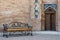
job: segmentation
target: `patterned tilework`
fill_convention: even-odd
[[[51,7],[55,9],[57,9],[57,4],[44,4],[44,9],[45,9],[50,6]]]
[[[35,18],[38,18],[39,10],[38,4],[38,0],[35,0],[35,11],[34,15],[35,13]]]

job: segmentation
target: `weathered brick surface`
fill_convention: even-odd
[[[29,0],[0,0],[0,13],[1,17],[0,15],[1,19],[0,17],[1,21],[0,22],[4,22],[3,21],[6,23],[7,21],[11,22],[12,21],[16,21],[14,20],[18,21],[20,18],[22,22],[28,22],[28,19],[29,15],[28,17],[29,13]],[[7,19],[7,17],[8,17],[8,18]],[[26,18],[27,18],[27,19],[26,20]],[[10,21],[10,19],[11,19],[11,20]],[[4,19],[4,20],[3,20],[3,19]]]
[[[43,6],[41,0],[39,0],[39,12],[40,10],[39,15],[38,17],[40,18],[36,19],[35,20],[34,11],[34,0],[0,0],[0,27],[2,27],[2,24],[5,23],[9,23],[15,21],[26,23],[32,22],[31,23],[33,27],[33,30],[41,30],[41,28],[44,29],[43,25],[44,26],[43,22],[42,22],[42,28],[41,25],[41,21],[42,21],[44,21],[44,14]],[[58,8],[56,15],[56,27],[57,31],[60,31],[60,0],[58,0]],[[49,0],[44,0],[43,2],[47,4],[47,3],[51,4],[49,3],[53,4],[51,3],[56,4],[57,4],[57,1],[55,0],[53,0],[52,2],[48,2],[50,1],[52,0],[47,1]],[[43,20],[41,20],[42,18]],[[30,8],[31,8],[31,9],[30,10]],[[30,13],[31,14],[29,14],[29,13]],[[30,18],[29,16],[30,15]],[[41,15],[42,15],[42,16],[41,17]]]
[[[57,8],[58,6],[56,16],[57,17],[56,20],[57,24],[56,22],[57,26],[56,24],[57,31],[60,31],[60,0],[58,0],[58,4]]]
[[[15,21],[23,22],[23,23],[29,23],[29,21],[31,16],[31,21],[30,21],[32,24],[33,25],[33,30],[37,30],[37,28],[39,28],[38,30],[40,30],[40,28],[39,27],[40,27],[40,16],[41,14],[39,14],[39,19],[37,20],[39,26],[37,28],[35,28],[35,25],[37,25],[35,21],[35,18],[34,18],[34,0],[0,0],[0,24],[2,24],[2,23],[9,23]],[[39,7],[40,7],[40,1],[39,1]],[[29,17],[29,12],[30,12],[30,17]],[[30,8],[31,8],[31,11],[30,11]],[[32,21],[32,20],[34,20]],[[38,21],[39,20],[39,21]]]

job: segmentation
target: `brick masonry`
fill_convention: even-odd
[[[38,27],[35,27],[36,24],[36,22],[35,22],[35,17],[34,17],[34,0],[0,0],[0,23],[1,25],[0,26],[2,26],[2,24],[4,24],[4,23],[10,23],[14,21],[23,22],[23,23],[28,23],[31,22],[32,25],[33,27],[33,30],[40,30],[40,16],[39,16],[39,19],[37,21],[38,22]],[[39,6],[40,6],[40,1],[39,1]],[[40,13],[39,15],[41,15]],[[30,11],[30,10],[32,10]],[[30,9],[31,8],[31,9]],[[29,14],[30,13],[30,14]],[[29,16],[30,15],[30,16]],[[37,29],[38,28],[38,29]]]
[[[39,18],[37,19],[35,19],[34,12],[34,0],[0,0],[0,27],[4,27],[1,25],[5,23],[10,23],[14,21],[16,21],[26,23],[30,23],[30,21],[33,27],[33,30],[41,30],[41,28],[44,29],[43,25],[44,25],[42,22],[42,28],[41,25],[41,21],[44,21],[44,13],[42,2],[41,0],[37,0],[40,2],[38,2],[39,8]],[[58,10],[56,14],[56,18],[57,16],[56,21],[56,27],[59,32],[60,30],[60,0],[58,0]],[[56,0],[55,1],[54,0],[52,1],[54,4]],[[48,1],[47,3],[49,3]],[[43,20],[41,20],[42,18]],[[45,3],[46,3],[46,2],[45,1]],[[52,2],[50,2],[50,3],[51,3]],[[56,3],[57,3],[57,2],[56,1]],[[30,8],[31,8],[31,9],[30,10]],[[36,25],[37,25],[37,26],[36,27]]]

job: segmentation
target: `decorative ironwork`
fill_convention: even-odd
[[[31,26],[26,23],[16,22],[12,22],[14,23],[7,24],[3,24],[4,28],[3,34],[3,38],[5,35],[6,37],[11,36],[24,35],[32,35],[32,26]]]

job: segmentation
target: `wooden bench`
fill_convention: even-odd
[[[21,32],[22,33],[25,32],[25,34],[24,35],[28,35],[29,34],[32,35],[32,26],[29,26],[28,24],[21,23],[21,22],[19,23],[20,24],[20,26],[17,25],[17,26],[13,23],[13,24],[11,23],[9,24],[9,25],[7,24],[2,25],[4,26],[3,36],[6,36],[7,37],[12,32],[15,33],[15,32]],[[9,27],[10,24],[12,24],[11,27]],[[23,34],[20,34],[23,35]],[[14,24],[14,26],[13,25]],[[23,25],[25,25],[23,26]],[[8,33],[10,33],[8,34]],[[18,23],[18,22],[17,22]],[[22,25],[22,26],[21,26]],[[19,35],[19,34],[18,34]]]

